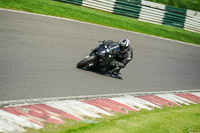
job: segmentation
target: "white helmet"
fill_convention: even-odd
[[[131,42],[127,39],[123,39],[119,41],[119,45],[122,47],[126,47],[125,48],[129,47],[130,43]]]
[[[119,41],[120,51],[122,53],[126,52],[128,49],[130,45],[130,41],[127,39],[123,39]]]

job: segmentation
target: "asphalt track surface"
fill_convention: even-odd
[[[12,100],[55,97],[75,96],[120,93],[138,92],[161,91],[183,90],[200,89],[200,47],[192,46],[178,42],[162,39],[135,33],[77,22],[52,18],[41,16],[13,12],[0,10],[0,101]],[[134,60],[128,64],[126,68],[122,70],[120,75],[122,79],[118,79],[97,73],[83,70],[76,68],[76,64],[89,53],[91,49],[97,46],[99,40],[105,40],[109,39],[118,41],[122,38],[129,38],[133,45],[134,53]]]

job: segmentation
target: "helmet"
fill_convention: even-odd
[[[130,45],[130,41],[127,39],[123,39],[119,41],[120,50],[122,51],[126,51],[126,50],[129,46]]]

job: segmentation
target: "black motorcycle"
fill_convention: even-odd
[[[120,49],[118,44],[114,42],[113,43],[105,44],[101,41],[99,42],[101,44],[93,50],[92,51],[91,53],[79,62],[78,61],[77,68],[85,68],[93,70],[101,70],[108,71],[112,69],[112,66],[110,66],[110,62],[114,60],[117,55]]]

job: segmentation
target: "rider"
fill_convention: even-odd
[[[133,50],[130,46],[130,41],[127,39],[123,39],[119,41],[118,44],[120,46],[120,50],[117,57],[112,61],[111,60],[110,65],[114,68],[111,71],[113,75],[117,76],[118,75],[120,70],[122,69],[120,68],[125,68],[128,63],[133,59]],[[104,40],[103,43],[115,43],[111,40]]]

